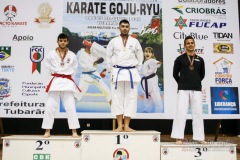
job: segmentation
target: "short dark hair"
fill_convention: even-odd
[[[190,36],[185,37],[184,42],[184,46],[186,44],[186,40],[191,39],[193,39],[195,41],[193,37],[189,35]]]
[[[58,36],[57,41],[60,39],[67,39],[68,41],[68,36],[66,34],[62,33],[61,32]]]
[[[119,22],[119,26],[123,23],[125,23],[130,24],[128,20],[124,19]]]

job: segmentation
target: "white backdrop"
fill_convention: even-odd
[[[239,119],[239,93],[238,89],[240,80],[239,71],[240,64],[239,59],[239,36],[238,5],[236,0],[208,1],[189,2],[185,0],[144,0],[142,1],[134,0],[129,3],[123,0],[116,1],[114,0],[103,1],[99,0],[91,1],[61,1],[57,0],[47,1],[11,0],[11,1],[0,1],[0,30],[1,34],[0,45],[0,63],[1,67],[0,74],[0,117],[9,117],[42,118],[47,94],[45,91],[46,78],[44,58],[47,53],[57,47],[57,35],[67,28],[72,33],[83,39],[88,39],[93,37],[104,38],[108,39],[119,34],[117,27],[120,19],[125,18],[129,19],[131,24],[131,34],[137,34],[143,48],[149,46],[154,46],[156,43],[151,41],[146,42],[142,41],[146,35],[151,39],[159,41],[156,45],[164,48],[154,48],[163,62],[163,71],[164,87],[160,89],[162,101],[164,108],[164,113],[157,113],[153,110],[147,113],[143,112],[144,107],[143,98],[144,93],[139,84],[139,90],[137,118],[156,119],[172,119],[174,115],[177,97],[177,85],[172,76],[173,65],[175,58],[183,52],[183,41],[185,36],[191,34],[195,37],[196,45],[196,53],[205,59],[206,75],[203,81],[203,113],[205,119]],[[79,118],[113,118],[110,113],[110,107],[104,98],[98,90],[91,86],[81,102],[76,102],[76,107]],[[158,27],[159,33],[155,33],[154,27],[146,31],[146,26],[153,26],[153,20],[158,20],[162,20]],[[67,117],[61,105],[56,117],[61,118]],[[78,83],[81,72],[81,68],[79,65],[76,81]],[[109,85],[108,75],[103,79],[105,83]],[[81,50],[75,52],[78,58]],[[99,66],[99,70],[104,68],[104,64]],[[160,11],[155,9],[162,9],[162,15],[159,15]],[[42,61],[38,63],[33,63],[37,60]],[[81,45],[80,42],[72,45]],[[132,15],[129,11],[135,11]],[[125,10],[129,14],[124,14]]]

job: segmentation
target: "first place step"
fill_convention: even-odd
[[[160,160],[160,132],[154,131],[147,131],[125,132],[102,131],[92,130],[86,130],[82,132],[82,160]]]

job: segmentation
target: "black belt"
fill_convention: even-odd
[[[156,74],[154,73],[150,75],[145,77],[146,76],[142,77],[141,82],[142,89],[143,89],[146,95],[147,100],[150,95],[148,93],[148,85],[147,80],[156,76]],[[145,82],[145,91],[143,87],[143,86],[142,82],[143,84],[143,79]]]

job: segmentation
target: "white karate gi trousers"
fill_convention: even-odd
[[[43,121],[42,126],[43,129],[52,129],[54,121],[54,117],[56,112],[59,108],[60,104],[60,96],[65,108],[67,114],[68,120],[69,129],[75,129],[80,128],[80,126],[76,112],[75,103],[75,102],[72,91],[49,91],[48,93],[48,97],[47,99],[45,112]]]
[[[138,92],[137,82],[133,82],[134,89],[131,88],[131,83],[128,81],[118,81],[117,84],[117,89],[115,89],[115,83],[114,81],[111,85],[112,98],[111,113],[116,116],[117,115],[122,115],[129,117],[133,117],[136,115],[137,109],[137,90]]]
[[[186,90],[179,90],[178,95],[178,102],[176,110],[176,115],[173,122],[171,137],[174,138],[178,139],[182,139],[184,138],[184,134],[186,122],[187,114],[189,105],[191,106],[192,118],[193,136],[193,140],[197,140],[200,141],[205,139],[204,131],[204,127],[202,115],[202,92],[200,91]]]

